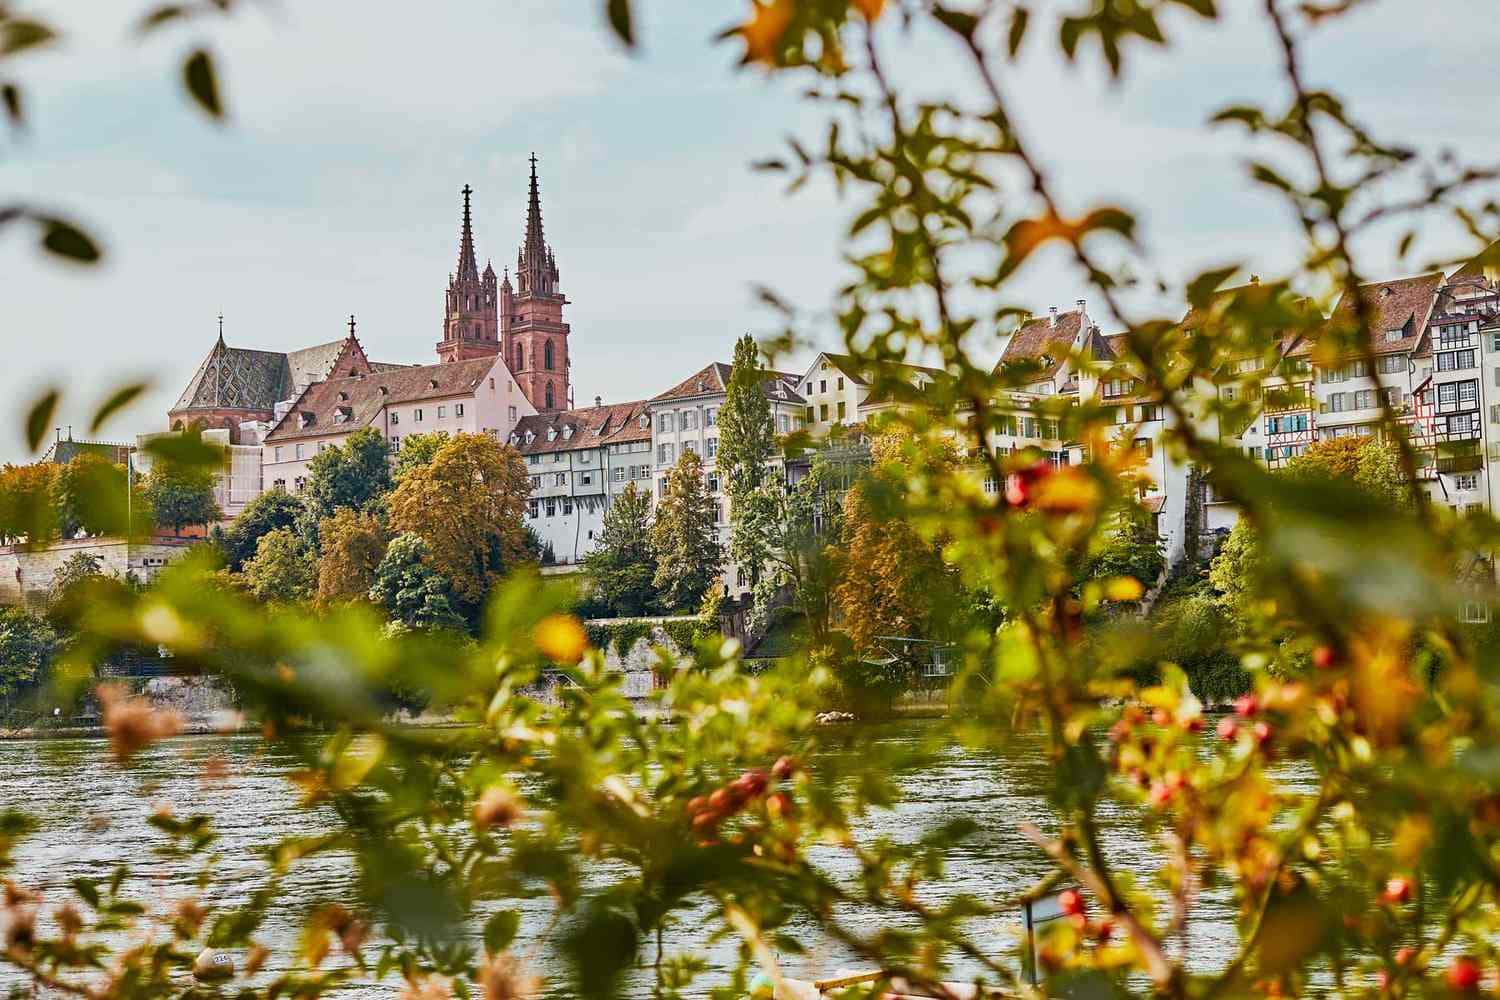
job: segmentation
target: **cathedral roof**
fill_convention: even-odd
[[[386,405],[443,399],[471,395],[499,362],[497,355],[455,362],[396,368],[349,376],[332,377],[309,385],[266,437],[269,442],[325,436],[354,430],[369,425]]]
[[[290,376],[294,387],[303,385],[313,380],[330,374],[335,364],[343,354],[349,338],[345,338],[287,353],[286,358]]]
[[[202,363],[175,405],[173,411],[196,408],[260,410],[271,410],[277,401],[287,398],[292,392],[293,384],[286,353],[227,347],[221,336]]]

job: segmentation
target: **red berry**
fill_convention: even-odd
[[[1205,724],[1203,717],[1200,715],[1195,715],[1183,721],[1182,725],[1185,730],[1194,733],[1198,733],[1203,731]]]
[[[1388,971],[1384,969],[1381,969],[1376,972],[1375,977],[1377,988],[1382,991],[1388,988],[1390,979]]]
[[[1165,806],[1171,799],[1173,794],[1172,790],[1165,784],[1161,782],[1154,782],[1151,787],[1149,799],[1153,805],[1159,807]]]
[[[1186,778],[1180,771],[1169,771],[1165,777],[1165,781],[1168,788],[1174,792],[1183,789],[1187,784]]]
[[[1408,879],[1401,877],[1393,877],[1386,884],[1382,896],[1386,902],[1396,904],[1404,904],[1412,898],[1412,887]]]
[[[738,797],[745,799],[757,797],[766,789],[768,782],[766,772],[756,769],[746,772],[733,782],[731,787]]]
[[[1479,965],[1472,957],[1462,956],[1454,960],[1448,971],[1447,977],[1449,985],[1456,991],[1467,992],[1477,991],[1481,975]]]
[[[1085,910],[1084,900],[1078,891],[1070,889],[1061,893],[1058,898],[1059,907],[1064,914],[1071,916],[1083,914]]]
[[[694,831],[701,835],[711,835],[717,828],[723,818],[722,814],[709,809],[694,816],[692,823]]]
[[[1108,739],[1112,742],[1118,743],[1123,741],[1131,732],[1131,726],[1122,719],[1113,724],[1108,733]]]
[[[1107,943],[1111,938],[1113,934],[1114,926],[1113,920],[1107,917],[1099,921],[1096,927],[1095,932],[1097,940],[1102,944]]]
[[[1252,729],[1253,734],[1258,745],[1264,747],[1271,741],[1272,735],[1272,731],[1270,726],[1264,722],[1256,722]]]
[[[704,811],[708,806],[708,798],[705,796],[698,796],[689,800],[686,806],[687,812],[691,815],[695,815]]]
[[[766,805],[769,813],[774,816],[792,816],[795,811],[795,805],[790,796],[783,792],[777,792],[767,797]]]
[[[1165,726],[1169,724],[1171,720],[1170,714],[1164,709],[1158,708],[1153,713],[1153,721],[1160,726]]]
[[[1406,946],[1401,948],[1395,953],[1394,960],[1396,965],[1404,967],[1410,964],[1416,955],[1416,950],[1412,947]]]
[[[714,812],[727,813],[736,803],[733,793],[727,788],[718,788],[708,796],[708,808]]]
[[[1256,697],[1252,694],[1247,694],[1241,696],[1234,701],[1234,709],[1237,715],[1247,718],[1252,717],[1257,713],[1259,706]]]
[[[1325,644],[1316,647],[1312,653],[1312,663],[1319,669],[1329,669],[1336,665],[1337,657],[1332,647]]]
[[[782,756],[772,765],[772,774],[777,778],[783,780],[789,779],[796,773],[797,767],[796,761],[791,756]]]
[[[1227,716],[1220,720],[1216,728],[1217,734],[1221,739],[1228,740],[1233,740],[1238,736],[1239,730],[1239,724],[1235,718]]]

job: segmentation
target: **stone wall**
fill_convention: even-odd
[[[28,550],[20,546],[0,546],[0,604],[34,603],[45,599],[54,575],[70,557],[81,551],[99,556],[103,573],[123,578],[130,572],[143,581],[149,581],[168,563],[186,552],[194,539],[157,536],[147,541],[134,541],[128,544],[121,538],[71,539],[57,542],[43,549]]]

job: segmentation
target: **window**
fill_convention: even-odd
[[[1140,408],[1140,422],[1160,421],[1162,418],[1162,409],[1160,404],[1143,404]]]
[[[556,515],[557,508],[555,499],[547,499],[545,503],[545,508],[546,516],[550,518]]]
[[[1404,372],[1407,368],[1407,363],[1404,355],[1396,354],[1382,357],[1378,360],[1378,371],[1383,374],[1392,374]]]
[[[399,424],[399,412],[393,411],[389,414],[389,422],[391,425],[395,425]]]
[[[705,420],[705,427],[712,427],[716,425],[717,413],[717,408],[708,408],[704,410]]]
[[[1477,489],[1478,485],[1478,477],[1474,474],[1463,474],[1455,476],[1454,482],[1456,490],[1465,491]]]
[[[460,417],[464,416],[464,404],[460,402],[455,404],[454,411],[455,417]]]
[[[692,440],[687,440],[682,442],[683,453],[693,452],[697,452],[697,443]]]
[[[1468,413],[1450,415],[1447,419],[1447,430],[1449,435],[1463,437],[1477,436],[1479,429],[1477,425],[1477,414]]]
[[[1388,343],[1398,342],[1403,339],[1405,335],[1404,330],[1400,329],[1386,330],[1384,339]]]
[[[1441,384],[1438,388],[1439,405],[1453,405],[1457,403],[1457,383]]]
[[[709,474],[707,478],[707,488],[710,493],[715,493],[719,492],[719,478],[717,474]]]
[[[559,486],[565,486],[567,482],[566,473],[556,473],[554,480],[554,485]]]
[[[811,395],[812,390],[812,383],[809,381],[805,386],[805,394]]]
[[[552,341],[549,340],[544,343],[544,368],[549,371],[554,370],[554,354]]]
[[[613,482],[621,482],[625,480],[626,469],[623,467],[615,467],[611,472],[611,477]]]
[[[541,481],[540,476],[530,476],[532,489],[538,489],[541,485]]]
[[[274,451],[274,461],[278,462],[282,461],[283,455],[283,450],[282,446],[275,446]]]
[[[1403,398],[1403,390],[1398,386],[1386,387],[1377,390],[1377,398],[1386,404],[1398,409],[1402,406]]]
[[[1039,437],[1037,428],[1038,426],[1036,418],[1030,416],[1023,418],[1023,437],[1028,438],[1035,438]]]
[[[508,417],[509,421],[514,422],[517,418],[517,408],[513,405],[508,407]]]
[[[1141,452],[1147,457],[1153,456],[1153,444],[1150,438],[1138,438],[1133,441],[1133,446],[1136,451]]]
[[[1371,372],[1371,368],[1369,362],[1361,360],[1352,363],[1348,368],[1348,377],[1356,378],[1369,376]]]
[[[694,430],[697,426],[697,413],[693,410],[686,410],[681,413],[680,429],[685,430]]]
[[[553,453],[552,459],[554,464],[560,464],[566,460],[566,455],[561,452]]]
[[[399,450],[400,440],[399,436],[392,435],[390,439],[391,446],[393,451]]]
[[[554,389],[552,383],[547,383],[545,394],[547,408],[550,409],[554,408]]]
[[[1134,380],[1126,379],[1114,379],[1103,382],[1103,395],[1107,397],[1123,396],[1129,393],[1134,387]]]
[[[1439,346],[1445,348],[1455,347],[1463,344],[1468,339],[1468,332],[1462,324],[1441,327],[1439,331]]]
[[[1366,409],[1374,406],[1374,394],[1373,390],[1359,390],[1354,393],[1354,409]]]
[[[442,405],[437,406],[437,418],[441,419],[446,417],[446,406]]]
[[[592,472],[582,472],[580,481],[582,485],[591,485],[592,481]]]
[[[821,379],[819,382],[819,393],[826,393],[827,389],[827,383],[826,379]]]
[[[846,413],[846,403],[840,400],[837,404],[837,416],[839,420],[844,420]]]
[[[665,496],[667,490],[668,482],[667,478],[663,477],[659,479],[659,496]]]
[[[422,408],[418,408],[413,411],[413,418],[414,422],[422,422],[424,415]]]
[[[789,417],[785,414],[778,414],[777,419],[778,432],[785,434],[789,431]],[[841,410],[843,406],[841,402],[840,406]]]
[[[537,465],[541,462],[540,455],[534,454],[528,456],[528,464],[533,465]]]
[[[805,415],[807,421],[811,422],[816,420],[815,410],[813,406],[807,406]],[[1500,384],[1500,369],[1497,369],[1497,384]]]
[[[706,440],[707,457],[714,458],[717,453],[717,447],[718,441],[717,437],[711,437]]]
[[[564,497],[562,501],[562,513],[565,515],[571,515],[573,512],[573,503],[571,497]]]
[[[1461,370],[1474,367],[1476,362],[1476,352],[1470,349],[1437,354],[1438,371],[1446,371]]]
[[[828,418],[828,404],[824,403],[819,405],[819,418],[825,422]]]
[[[672,413],[664,412],[659,415],[658,422],[658,431],[669,432],[674,430]]]
[[[1473,381],[1459,383],[1458,390],[1459,404],[1464,407],[1474,407],[1477,403],[1477,383]]]
[[[1342,412],[1345,408],[1345,393],[1332,393],[1328,400],[1327,407],[1329,412]]]
[[[534,519],[539,516],[539,501],[534,499],[528,502],[528,513],[530,518]]]
[[[298,443],[295,447],[295,457],[300,460],[304,458],[305,450],[304,444]]]
[[[844,377],[837,377],[837,383],[836,388],[841,391],[844,389]]]
[[[658,464],[670,464],[674,459],[674,449],[672,444],[668,443],[663,443],[658,448]]]

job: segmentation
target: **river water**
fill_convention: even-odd
[[[149,904],[191,896],[195,868],[162,861],[149,851],[159,839],[145,824],[159,804],[170,803],[176,816],[210,813],[219,833],[213,898],[243,898],[265,881],[265,866],[254,850],[278,836],[309,833],[309,824],[331,824],[329,815],[298,809],[296,788],[285,778],[295,760],[254,736],[182,738],[153,747],[128,771],[113,765],[104,740],[76,739],[0,742],[0,802],[40,818],[42,828],[20,845],[14,875],[55,903],[69,897],[68,880],[77,877],[107,878],[117,864],[129,863],[136,873],[135,895]],[[1049,777],[1039,738],[1018,737],[1003,754],[978,753],[951,745],[923,767],[900,777],[904,797],[892,807],[868,813],[857,831],[861,841],[883,835],[905,842],[951,819],[972,818],[980,829],[953,852],[944,880],[928,888],[927,903],[962,892],[993,901],[1021,891],[1049,870],[1046,859],[1017,832],[1022,821],[1051,826],[1045,795]],[[295,868],[261,937],[281,959],[289,950],[308,903],[333,898],[354,899],[352,867],[336,858],[319,858]],[[1211,969],[1226,963],[1234,948],[1233,914],[1223,890],[1204,894],[1195,906],[1188,942],[1178,942],[1196,968]],[[785,973],[814,979],[863,964],[820,936],[815,926],[793,924],[787,930],[806,945],[807,954],[783,956]],[[735,958],[733,944],[704,945],[710,929],[687,913],[665,937],[666,952],[692,951],[707,957],[710,969],[697,983],[704,988],[723,981]],[[1102,814],[1105,848],[1120,867],[1146,876],[1159,862],[1153,848],[1123,816]],[[933,735],[942,722],[910,721],[872,726],[868,733],[877,740],[915,744]],[[1017,911],[975,925],[978,940],[992,942],[996,954],[1010,951],[1021,918]],[[521,901],[523,922],[518,948],[524,955],[552,913],[549,900]],[[567,996],[565,978],[544,949],[535,957],[552,996]],[[853,910],[839,914],[849,927],[867,934],[889,922],[887,915]],[[395,977],[345,990],[360,995],[394,994],[400,984]],[[815,847],[814,859],[842,876],[843,856]],[[215,758],[227,763],[227,775],[205,781],[204,769]],[[636,996],[649,993],[650,977],[644,972],[631,983]],[[15,979],[0,965],[0,989]],[[956,960],[957,975],[971,968]]]

